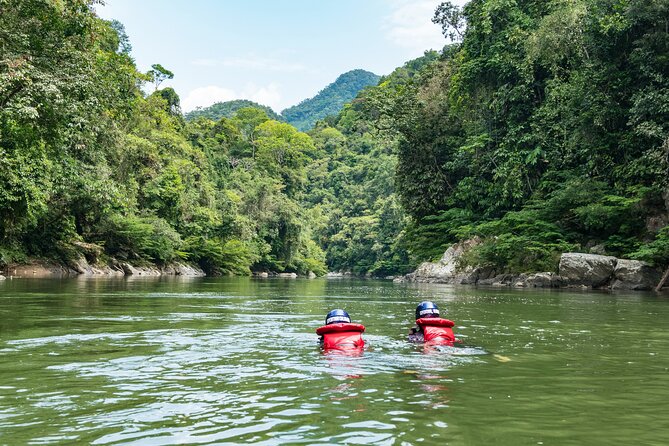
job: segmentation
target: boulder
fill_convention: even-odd
[[[0,281],[6,280],[5,276],[1,275],[0,276]]]
[[[203,270],[198,267],[190,265],[179,263],[175,263],[166,268],[161,271],[164,274],[170,274],[166,271],[173,271],[173,275],[188,277],[202,277],[207,275]]]
[[[412,273],[406,275],[401,281],[418,282],[453,283],[468,284],[476,283],[479,278],[480,273],[479,268],[467,268],[464,270],[460,270],[459,260],[464,253],[475,246],[481,243],[481,239],[475,238],[458,243],[453,245],[447,249],[439,261],[435,262],[424,262]]]
[[[310,271],[309,271],[307,275],[307,276],[309,279],[313,279],[317,278],[317,276],[314,272]]]
[[[564,281],[562,277],[552,272],[543,272],[531,274],[526,278],[524,282],[526,287],[553,288],[557,288],[563,285]]]
[[[452,280],[452,283],[457,284],[476,284],[484,280],[488,280],[495,276],[495,269],[488,267],[479,267],[473,268],[469,267],[464,270],[456,273]]]
[[[161,271],[155,268],[145,267],[136,267],[131,265],[127,263],[121,263],[120,265],[124,271],[125,275],[132,276],[151,276],[149,277],[162,276]]]
[[[559,266],[559,274],[564,280],[566,285],[571,286],[586,286],[595,288],[607,285],[611,280],[617,261],[616,257],[581,253],[563,253],[560,259]]]
[[[654,288],[659,282],[661,278],[661,272],[645,262],[634,260],[619,259],[613,272],[614,280],[611,286],[612,289],[637,290],[649,290]]]
[[[507,286],[513,283],[517,282],[517,276],[510,274],[500,274],[493,277],[485,279],[479,280],[478,285],[488,286],[492,285],[493,286]]]
[[[276,277],[283,278],[289,278],[293,279],[297,278],[297,274],[295,273],[280,273],[276,275],[278,276]]]

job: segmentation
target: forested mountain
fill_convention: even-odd
[[[192,111],[185,114],[184,116],[187,121],[193,120],[202,117],[215,121],[221,118],[232,118],[241,108],[254,108],[262,110],[271,119],[279,121],[285,121],[282,117],[276,113],[269,107],[257,103],[249,100],[239,99],[241,100],[235,100],[216,103],[208,107],[199,107]]]
[[[294,126],[299,130],[304,131],[312,128],[317,120],[339,113],[345,104],[355,98],[358,93],[366,87],[376,85],[380,77],[365,70],[358,69],[350,71],[339,76],[336,81],[329,85],[312,98],[303,101],[297,105],[288,108],[282,111],[282,115],[288,123]]]
[[[664,0],[522,0],[471,0],[463,10],[444,2],[438,9],[434,20],[459,42],[410,62],[383,78],[357,70],[352,77],[341,76],[338,81],[351,96],[347,100],[330,88],[284,115],[302,127],[321,120],[307,135],[256,106],[226,109],[227,116],[201,116],[186,122],[180,112],[178,94],[168,87],[145,95],[141,86],[173,74],[158,64],[148,73],[139,72],[129,54],[130,46],[121,24],[98,19],[92,11],[94,0],[49,1],[7,1],[0,16],[3,44],[0,48],[0,264],[43,258],[70,264],[84,257],[91,263],[127,262],[160,264],[178,260],[196,263],[210,273],[248,274],[251,270],[324,274],[327,268],[375,275],[398,274],[441,254],[448,244],[476,236],[484,241],[463,261],[511,272],[553,270],[562,251],[593,251],[669,265],[669,61],[668,6]],[[349,103],[331,109],[332,99]]]

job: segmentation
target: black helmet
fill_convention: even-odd
[[[420,303],[416,308],[416,319],[434,317],[439,317],[439,312],[438,308],[436,304],[430,301],[426,301]]]
[[[327,325],[335,323],[350,323],[351,319],[347,312],[343,310],[339,309],[335,309],[330,311],[327,315],[325,320],[325,324]]]

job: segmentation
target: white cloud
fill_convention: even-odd
[[[197,88],[189,92],[185,98],[181,103],[182,107],[185,112],[191,111],[198,107],[207,107],[215,103],[228,101],[238,99],[248,99],[271,107],[276,111],[280,110],[282,97],[280,91],[279,85],[275,83],[271,83],[266,86],[259,86],[249,83],[242,90],[238,92],[234,90],[215,86],[209,86]]]
[[[437,6],[442,2],[438,0],[394,0],[392,4],[392,13],[385,18],[385,25],[386,37],[397,45],[415,52],[420,52],[430,49],[441,49],[447,42],[441,32],[441,27],[431,21]],[[462,0],[453,2],[461,5],[466,2]]]
[[[304,71],[308,68],[302,64],[279,60],[279,59],[258,57],[254,55],[250,55],[245,57],[239,57],[220,59],[197,59],[191,62],[192,65],[207,67],[218,67],[239,68],[247,70],[286,72],[293,72]]]
[[[257,87],[252,84],[247,85],[242,93],[244,97],[261,104],[269,106],[277,112],[281,110],[281,102],[282,98],[279,90],[279,86],[275,83],[271,83],[265,87]]]

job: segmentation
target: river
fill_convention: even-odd
[[[6,280],[0,284],[0,444],[85,444],[110,445],[224,444],[535,445],[600,445],[621,444],[666,445],[669,441],[669,297],[655,294],[494,289],[432,285],[393,284],[389,281],[252,279],[248,278],[136,279]],[[322,354],[315,331],[331,308],[345,308],[356,322],[365,324],[367,346],[362,357]],[[405,342],[417,302],[432,299],[442,308],[442,315],[455,321],[462,347],[428,349]]]

